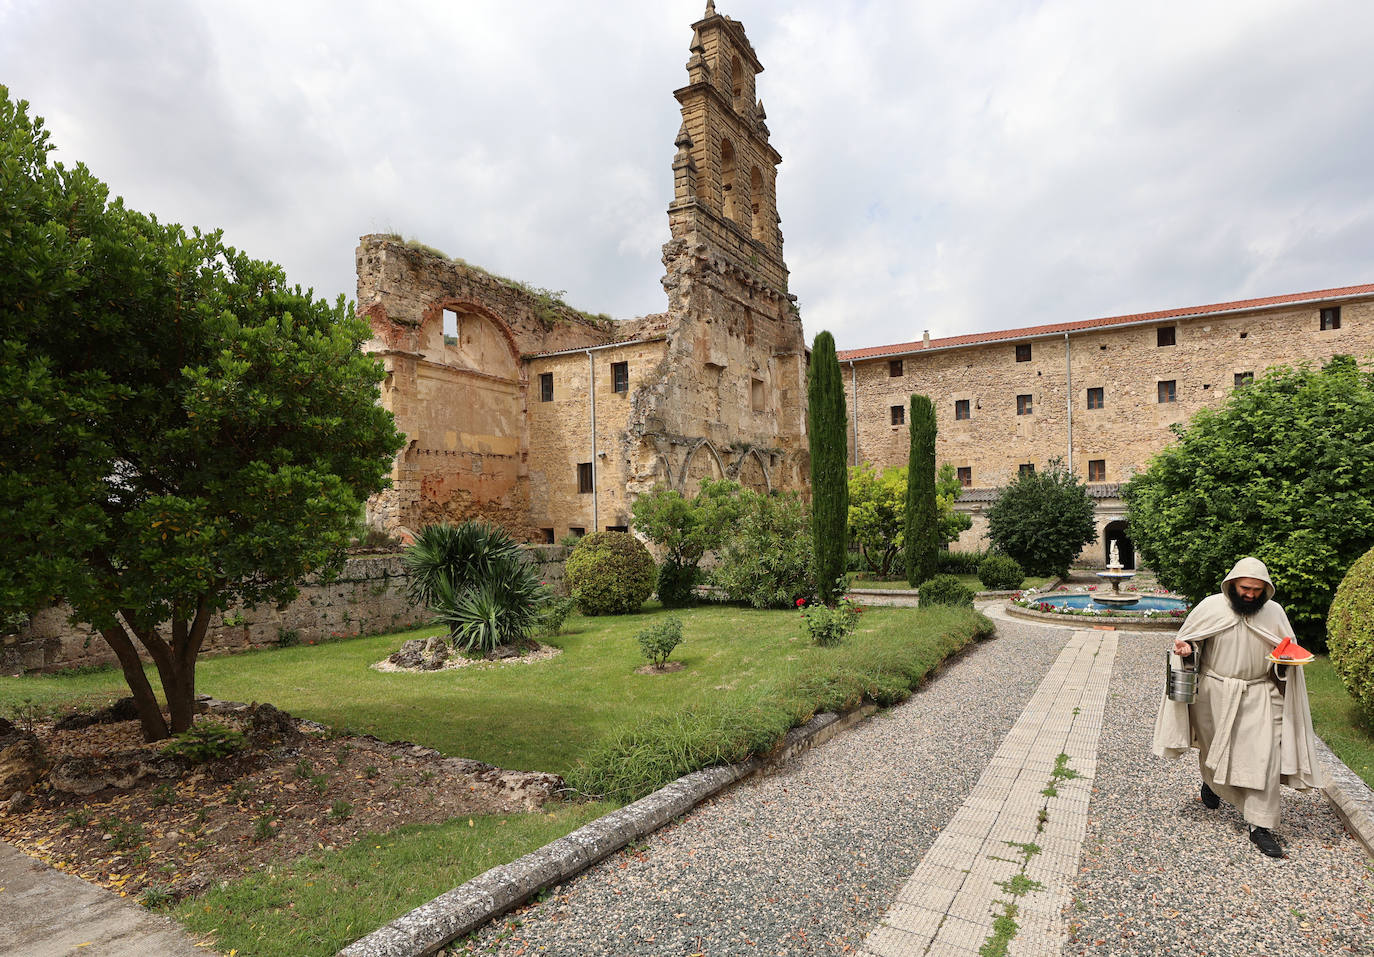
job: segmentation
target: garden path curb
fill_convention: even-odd
[[[1314,735],[1317,751],[1327,768],[1327,783],[1322,789],[1324,795],[1344,824],[1347,830],[1355,840],[1361,844],[1370,856],[1374,858],[1374,791],[1338,757],[1330,749],[1320,737]]]
[[[779,748],[763,758],[752,758],[740,764],[710,768],[685,775],[654,792],[512,862],[491,869],[402,916],[339,951],[336,957],[429,957],[449,943],[491,919],[522,904],[542,890],[568,880],[632,842],[646,836],[741,779],[784,763],[804,751],[823,743],[877,711],[875,705],[866,705],[844,714],[824,713],[788,732]]]

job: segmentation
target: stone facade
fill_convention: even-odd
[[[803,488],[807,471],[805,431],[805,344],[795,299],[789,294],[774,192],[780,155],[772,148],[754,82],[762,67],[740,24],[709,9],[693,27],[687,85],[674,92],[682,108],[662,280],[668,299],[667,312],[621,323],[590,318],[463,263],[390,236],[363,236],[357,255],[359,309],[375,331],[367,349],[382,358],[387,372],[382,399],[409,440],[393,468],[392,487],[369,503],[369,522],[404,538],[432,521],[481,518],[533,543],[630,524],[634,496],[661,484],[691,492],[703,477],[729,477],[756,489]]]
[[[1324,361],[1337,353],[1374,357],[1374,286],[1360,286],[1232,303],[840,352],[842,366],[851,385],[851,457],[884,467],[906,463],[909,441],[905,425],[893,425],[892,407],[907,405],[912,392],[931,396],[938,416],[937,461],[967,471],[968,490],[959,506],[973,516],[975,524],[956,547],[986,547],[986,522],[981,515],[994,490],[1010,482],[1022,467],[1043,468],[1052,457],[1061,457],[1086,479],[1098,506],[1099,542],[1084,550],[1083,563],[1103,565],[1109,541],[1125,537],[1119,487],[1174,438],[1171,428],[1206,407],[1218,405],[1248,377],[1259,377],[1272,366]]]

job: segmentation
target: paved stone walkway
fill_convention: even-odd
[[[1008,953],[1015,955],[1058,955],[1067,935],[1062,910],[1069,901],[1086,827],[1104,706],[1118,641],[1116,632],[1078,631],[1071,638],[964,803],[938,837],[877,928],[864,941],[863,957],[915,957],[929,953],[956,956],[976,953],[990,938],[1015,931]]]

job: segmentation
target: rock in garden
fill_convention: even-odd
[[[399,651],[389,656],[388,661],[398,667],[415,669],[420,667],[426,643],[424,639],[407,640]]]
[[[0,716],[0,738],[6,737],[15,732],[16,729],[12,722]]]
[[[150,748],[143,748],[102,755],[98,757],[70,756],[59,759],[53,766],[48,781],[55,790],[78,795],[86,795],[108,788],[131,789],[146,777],[172,778],[180,776],[185,764],[179,759]]]
[[[448,645],[444,638],[438,636],[425,639],[419,667],[425,671],[440,670],[448,658],[450,653]]]
[[[17,791],[6,801],[0,803],[0,807],[8,814],[18,814],[28,810],[33,805],[33,799],[31,795],[24,791]]]
[[[259,704],[255,703],[247,708],[248,724],[246,732],[249,739],[256,747],[263,747],[285,742],[296,742],[303,736],[299,729],[297,721],[289,714],[267,703]]]
[[[90,714],[76,713],[63,718],[55,724],[54,729],[58,731],[78,730],[91,726],[117,723],[139,719],[137,707],[132,697],[124,697],[107,707]]]
[[[12,730],[7,734],[0,734],[0,800],[7,800],[17,792],[25,792],[36,783],[46,763],[42,747],[33,733]]]

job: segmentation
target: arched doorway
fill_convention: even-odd
[[[1104,564],[1110,562],[1111,548],[1114,542],[1117,546],[1119,560],[1122,566],[1127,569],[1134,569],[1136,565],[1133,543],[1128,534],[1128,524],[1123,520],[1117,520],[1108,523],[1104,530],[1103,536],[1104,548]]]

